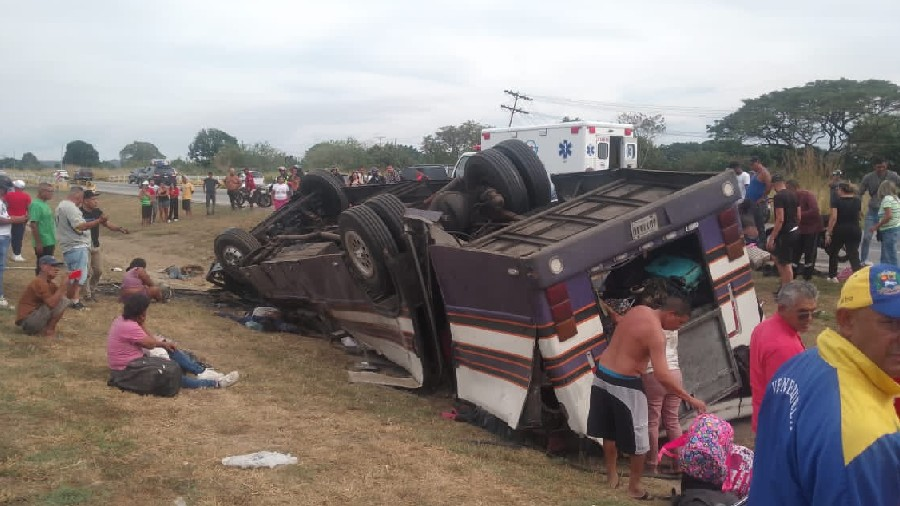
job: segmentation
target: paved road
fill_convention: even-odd
[[[139,189],[138,185],[123,183],[115,183],[99,181],[95,183],[98,191],[114,194],[125,195],[130,195],[137,196]],[[195,191],[190,201],[205,205],[205,193],[202,187],[197,188],[195,185]],[[225,205],[229,205],[229,201],[226,190],[222,189],[218,189],[216,195],[216,204],[220,206]]]

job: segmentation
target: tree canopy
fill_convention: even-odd
[[[890,81],[880,80],[857,81],[845,79],[813,81],[803,86],[774,91],[753,99],[743,100],[744,104],[736,111],[706,127],[715,139],[729,139],[792,147],[818,146],[829,152],[841,151],[845,148],[854,125],[866,117],[883,115],[900,110],[900,87]]]
[[[165,157],[153,143],[136,140],[123,148],[119,153],[119,158],[123,166],[140,166],[147,165],[152,159],[163,159]]]
[[[237,145],[238,142],[236,138],[221,130],[215,128],[201,129],[196,135],[194,141],[188,146],[188,155],[189,159],[205,167],[210,166],[214,158],[221,148],[227,145]]]
[[[233,167],[244,167],[268,169],[280,166],[287,166],[292,159],[282,151],[272,146],[267,142],[259,142],[252,144],[228,144],[222,147],[214,157],[213,165],[221,170]]]
[[[456,126],[445,126],[438,129],[434,134],[425,136],[421,146],[425,161],[431,163],[448,164],[453,165],[462,153],[473,150],[476,145],[480,144],[481,132],[487,126],[471,120]]]
[[[21,168],[25,168],[29,169],[34,168],[38,168],[42,167],[42,165],[35,155],[31,152],[25,152],[23,155],[19,165]]]
[[[65,165],[75,165],[85,167],[98,167],[100,164],[99,154],[93,145],[81,140],[75,140],[67,144],[62,163]]]

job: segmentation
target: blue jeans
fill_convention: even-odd
[[[3,298],[4,294],[3,289],[3,284],[4,272],[6,267],[7,257],[7,251],[11,242],[11,235],[0,235],[0,298]]]
[[[177,349],[173,351],[168,351],[169,357],[181,367],[184,372],[196,375],[203,372],[205,368],[194,361],[184,352]],[[181,381],[182,388],[192,389],[205,388],[218,388],[218,382],[214,380],[202,380],[191,376],[183,375]]]
[[[865,217],[863,232],[863,236],[860,253],[860,262],[867,262],[869,253],[873,234],[870,230],[879,220],[878,211],[868,210]]]
[[[881,256],[880,263],[898,266],[897,251],[897,246],[898,238],[900,238],[900,227],[895,227],[890,229],[881,231]]]
[[[88,247],[80,247],[63,252],[63,259],[70,273],[79,269],[81,273],[77,283],[83,287],[86,283],[89,275],[90,257],[90,252]]]

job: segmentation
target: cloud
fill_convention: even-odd
[[[80,1],[47,0],[40,2],[4,2],[4,30],[0,32],[0,77],[5,95],[0,104],[0,157],[31,150],[43,158],[58,158],[61,145],[78,138],[94,144],[103,159],[115,158],[122,146],[137,139],[153,142],[169,157],[184,156],[195,133],[203,127],[218,127],[246,142],[266,141],[297,156],[317,141],[350,137],[371,141],[378,137],[414,144],[441,126],[471,120],[505,126],[509,116],[498,105],[510,102],[503,89],[514,89],[540,98],[524,105],[535,114],[516,118],[521,123],[552,122],[565,115],[609,121],[619,112],[657,109],[666,114],[671,131],[686,134],[673,140],[701,140],[705,125],[746,98],[817,79],[838,78],[900,80],[899,36],[892,26],[900,13],[900,5],[876,0],[859,0],[850,7],[835,0],[776,2],[772,0],[601,2],[480,1],[302,2],[259,0],[250,4],[234,0]]]

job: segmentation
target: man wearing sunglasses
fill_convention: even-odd
[[[788,361],[776,373],[768,387],[761,407],[749,505],[835,505],[896,506],[900,498],[900,423],[892,402],[900,395],[900,386],[891,377],[900,377],[900,267],[880,264],[857,271],[843,285],[835,316],[836,329],[825,329],[817,338],[816,347]]]
[[[752,332],[750,344],[750,381],[753,410],[752,419],[752,430],[756,433],[757,427],[758,413],[767,387],[771,379],[782,364],[805,349],[800,334],[808,330],[813,314],[817,307],[818,290],[812,283],[804,281],[794,281],[784,285],[776,296],[777,312],[759,324]]]

